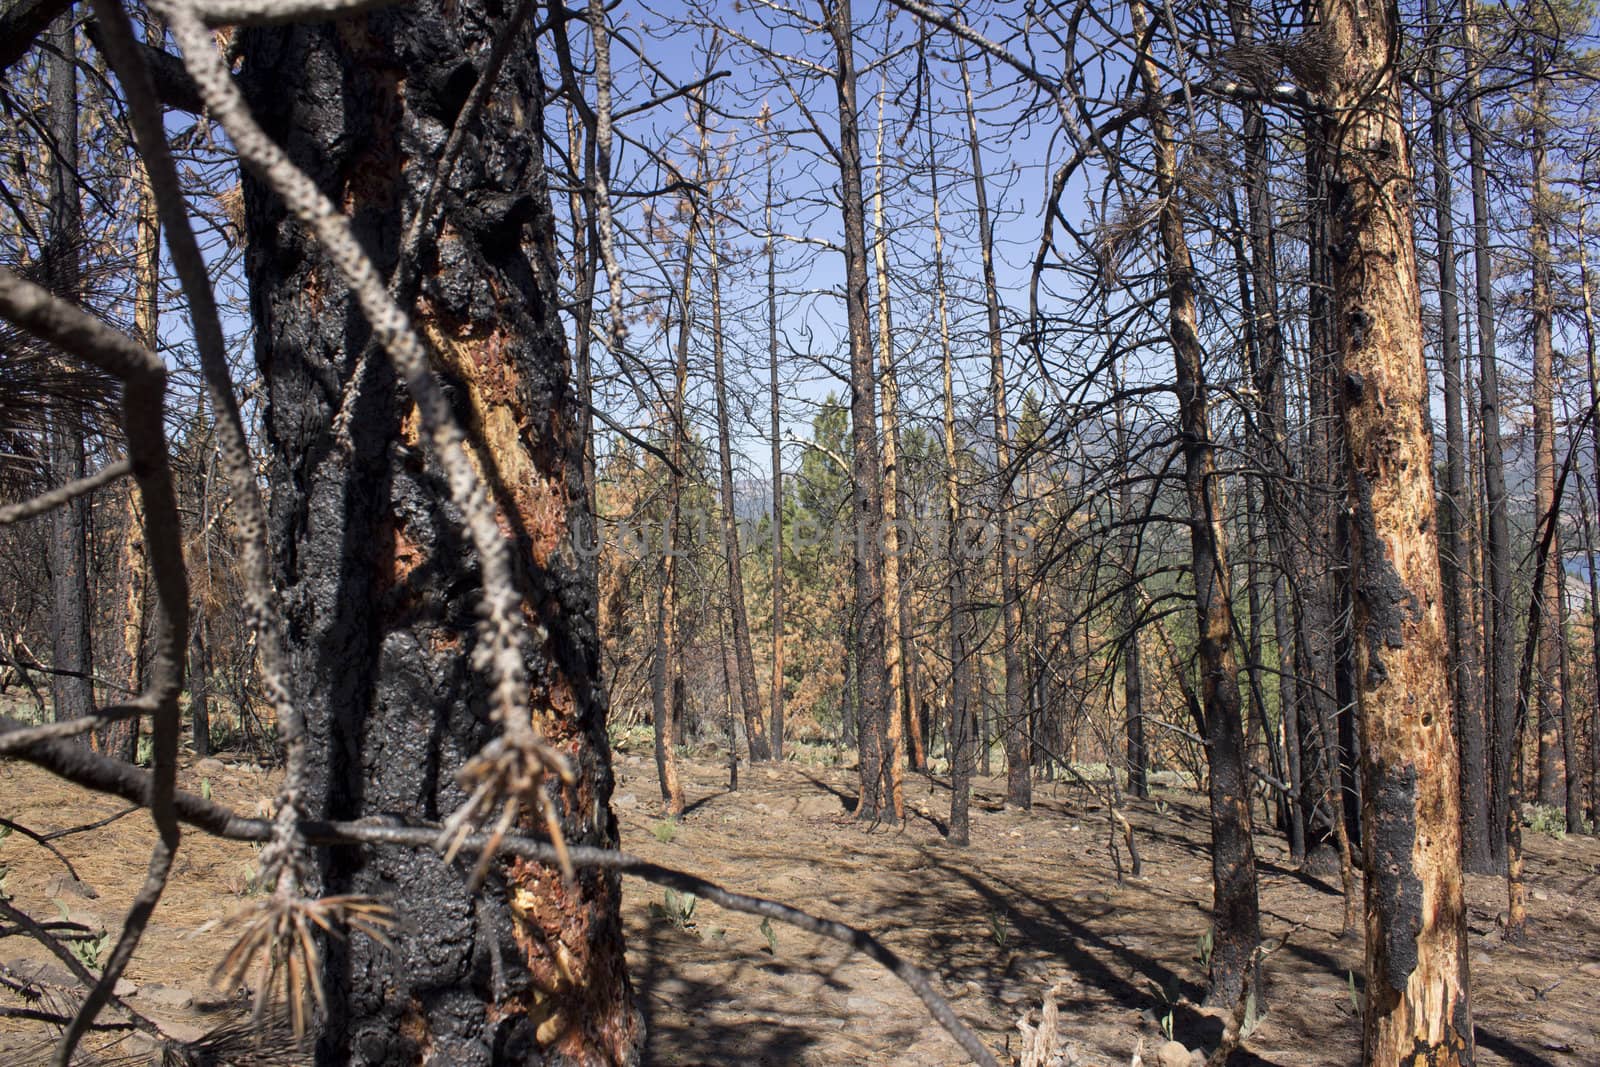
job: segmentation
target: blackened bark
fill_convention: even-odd
[[[483,679],[471,668],[478,587],[475,558],[403,393],[386,364],[374,365],[361,385],[343,380],[370,333],[318,246],[261,184],[246,178],[245,195],[257,361],[266,386],[265,433],[276,571],[289,633],[293,694],[308,719],[311,814],[345,820],[381,813],[435,820],[464,801],[455,773],[492,733]],[[495,496],[514,548],[525,611],[540,637],[526,649],[536,726],[569,758],[577,779],[556,798],[567,840],[606,847],[617,845],[593,603],[594,563],[571,543],[585,529],[582,445],[557,313],[551,213],[539,152],[543,85],[533,40],[515,47],[450,183],[440,241],[424,250],[417,322],[474,445],[472,456]],[[617,877],[587,870],[566,886],[557,871],[515,860],[497,864],[483,893],[468,893],[469,860],[447,865],[430,853],[343,850],[320,853],[310,888],[321,893],[373,893],[398,905],[406,918],[391,951],[362,938],[327,944],[322,978],[330,1009],[315,1051],[318,1064],[636,1063],[639,1026],[623,961]],[[351,217],[357,235],[382,271],[393,271],[401,234],[503,18],[477,5],[424,2],[331,23],[244,31],[242,80],[263,126]],[[348,448],[330,432],[343,392],[355,390]]]
[[[785,724],[784,708],[783,485],[779,377],[775,235],[772,226],[773,189],[771,160],[769,156],[765,205],[766,241],[770,430],[772,497],[772,638],[773,644],[770,692],[770,728],[769,735],[773,759],[783,760]]]
[[[1231,1007],[1251,989],[1263,996],[1255,977],[1260,933],[1258,887],[1253,849],[1249,775],[1239,693],[1230,579],[1219,482],[1209,424],[1209,405],[1191,256],[1187,245],[1177,180],[1177,155],[1171,123],[1160,109],[1152,109],[1151,120],[1157,192],[1161,204],[1159,226],[1165,272],[1169,338],[1173,353],[1196,612],[1201,717],[1208,767],[1213,879],[1213,940],[1207,1002]],[[1146,52],[1137,59],[1138,72],[1146,98],[1155,99],[1161,94],[1155,61]],[[1148,17],[1142,0],[1130,0],[1129,11],[1135,33],[1144,40]]]
[[[1356,689],[1360,708],[1366,920],[1362,1063],[1456,1065],[1473,1062],[1473,1031],[1468,1000],[1465,911],[1460,861],[1459,780],[1451,728],[1448,650],[1440,576],[1432,443],[1427,424],[1428,383],[1423,354],[1420,295],[1412,227],[1412,173],[1401,105],[1398,10],[1357,0],[1320,0],[1317,11],[1331,57],[1323,90],[1330,151],[1329,231],[1339,366],[1339,420],[1346,451]]]
[[[196,757],[205,757],[211,754],[210,706],[209,701],[211,669],[209,647],[204,637],[205,621],[203,613],[196,613],[191,642],[189,675],[190,711],[192,726],[192,746]]]
[[[1485,738],[1479,649],[1473,631],[1473,600],[1468,574],[1470,516],[1463,420],[1460,324],[1456,275],[1453,206],[1454,192],[1449,155],[1449,118],[1445,109],[1440,46],[1444,29],[1436,24],[1433,0],[1425,0],[1424,17],[1433,36],[1427,59],[1427,76],[1431,94],[1429,127],[1432,156],[1436,266],[1438,272],[1446,438],[1446,486],[1440,520],[1444,579],[1450,629],[1456,730],[1460,748],[1460,792],[1463,862],[1467,870],[1484,874],[1491,870],[1485,767]]]
[[[723,543],[739,698],[751,762],[763,762],[772,759],[757,688],[743,576],[742,554],[736,521],[729,410],[728,405],[722,324],[720,255],[717,220],[714,207],[710,213],[708,245],[713,323],[714,385],[720,469],[721,517]],[[707,133],[702,118],[702,153],[705,149]]]
[[[1007,804],[1025,810],[1031,809],[1030,745],[1025,704],[1026,687],[1021,654],[1021,620],[1017,569],[1012,536],[1015,473],[1012,468],[1003,340],[987,186],[969,72],[965,61],[959,64],[965,98],[969,155],[971,163],[984,284],[986,323],[990,365],[990,396],[994,426],[998,497],[995,511],[996,557],[1000,585],[1004,681],[1004,699],[1000,708],[1002,737],[1007,761]]]
[[[825,17],[837,60],[834,73],[839,131],[837,154],[840,169],[850,367],[852,462],[852,493],[855,539],[853,567],[857,637],[859,796],[855,817],[871,822],[882,816],[892,788],[889,759],[885,605],[883,595],[882,467],[876,425],[876,379],[869,313],[867,250],[853,36],[854,30],[850,0],[834,0]]]
[[[1124,728],[1129,792],[1141,799],[1149,797],[1148,754],[1145,735],[1142,668],[1139,645],[1139,605],[1138,560],[1139,530],[1132,520],[1134,513],[1131,471],[1127,471],[1129,451],[1123,398],[1114,355],[1109,365],[1113,369],[1112,388],[1116,394],[1114,416],[1117,455],[1126,472],[1120,480],[1118,495],[1118,519],[1124,523],[1122,553],[1123,580],[1127,585],[1120,599],[1124,697]]]
[[[1467,126],[1474,225],[1474,261],[1481,388],[1479,397],[1486,504],[1488,601],[1485,623],[1488,634],[1488,788],[1489,848],[1494,867],[1502,867],[1506,860],[1505,836],[1508,814],[1508,793],[1515,746],[1515,627],[1512,617],[1512,568],[1508,506],[1500,422],[1500,402],[1490,236],[1490,206],[1487,182],[1486,145],[1488,135],[1477,93],[1480,79],[1476,58],[1468,66]],[[1469,57],[1477,55],[1478,34],[1474,7],[1463,0],[1463,21]]]
[[[48,231],[45,250],[47,285],[55,294],[76,304],[80,290],[81,212],[78,186],[79,132],[74,21],[70,11],[57,19],[46,34],[47,120],[53,150],[49,172]],[[51,512],[47,559],[51,582],[52,666],[51,687],[55,718],[60,721],[83,717],[93,710],[88,560],[89,497],[82,495]],[[51,481],[60,485],[86,475],[81,412],[54,412],[49,437],[49,465]]]

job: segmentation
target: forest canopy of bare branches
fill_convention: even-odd
[[[1074,2],[516,0],[2,0],[0,54],[0,1057],[16,1063],[619,1064],[650,1062],[1576,1064],[1594,1062],[1600,806],[1600,383],[1591,269],[1600,65],[1593,4]],[[856,1022],[799,1024],[808,1003]]]

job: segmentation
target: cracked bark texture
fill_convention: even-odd
[[[455,773],[492,734],[484,679],[471,668],[478,578],[475,558],[406,395],[385,362],[374,363],[361,388],[347,449],[337,444],[330,427],[369,329],[311,237],[260,184],[246,177],[248,256],[259,368],[267,387],[265,426],[275,577],[282,591],[295,692],[310,732],[312,815],[345,820],[384,814],[436,820],[463,802]],[[542,121],[536,51],[531,40],[514,50],[448,186],[439,239],[423,249],[415,320],[473,443],[473,460],[495,495],[523,594],[534,725],[571,760],[577,779],[557,800],[569,843],[616,846],[593,605],[594,565],[571,548],[584,508],[581,441],[554,295],[552,219],[534,131]],[[406,920],[392,951],[361,938],[326,945],[323,980],[330,999],[315,1062],[361,1064],[636,1063],[640,1029],[623,963],[617,876],[588,870],[567,886],[554,870],[517,861],[498,863],[481,895],[468,893],[469,858],[447,866],[431,853],[373,849],[319,852],[311,889],[324,893],[372,893],[394,902]],[[261,124],[352,218],[357,236],[382,270],[393,271],[403,232],[508,8],[423,3],[321,25],[246,31],[242,80]]]
[[[1412,231],[1412,173],[1399,104],[1397,11],[1393,5],[1321,0],[1319,15],[1332,57],[1324,88],[1331,152],[1330,214],[1341,424],[1347,446],[1355,633],[1355,683],[1360,711],[1367,930],[1363,1063],[1457,1065],[1473,1061],[1473,1036],[1467,989],[1456,754],[1452,731],[1430,434],[1426,425],[1427,381],[1422,352],[1420,295]]]

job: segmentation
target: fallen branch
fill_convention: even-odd
[[[935,1020],[959,1043],[975,1064],[998,1067],[998,1061],[933,986],[931,976],[866,931],[838,921],[822,918],[774,900],[734,892],[693,873],[661,865],[622,851],[568,844],[565,851],[574,867],[612,870],[704,899],[730,910],[768,918],[844,944],[880,963],[913,990]],[[15,756],[83,787],[137,801],[149,790],[149,773],[62,740],[39,740],[21,748]],[[386,846],[433,850],[440,831],[434,824],[368,820],[352,822],[306,820],[300,825],[308,843],[321,846]],[[258,842],[270,841],[274,825],[267,820],[243,817],[224,806],[185,791],[174,791],[173,802],[180,821],[225,839]],[[487,850],[558,867],[560,851],[552,844],[523,837],[475,833],[461,838],[458,851],[475,855]],[[0,741],[19,725],[0,716]]]

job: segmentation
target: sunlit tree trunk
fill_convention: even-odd
[[[1319,0],[1319,17],[1333,55],[1324,95],[1332,125],[1330,211],[1336,334],[1341,384],[1339,408],[1348,461],[1357,692],[1361,721],[1367,919],[1363,1059],[1365,1064],[1469,1064],[1473,1058],[1473,1032],[1468,1004],[1456,754],[1449,715],[1448,650],[1439,567],[1432,443],[1425,424],[1428,389],[1422,350],[1420,297],[1410,218],[1411,169],[1401,117],[1396,10],[1388,5],[1362,6],[1351,0]]]
[[[970,664],[968,658],[968,615],[959,474],[959,456],[956,431],[952,342],[949,317],[949,298],[944,265],[944,249],[937,162],[930,169],[936,310],[941,354],[943,410],[942,433],[944,457],[943,487],[946,528],[946,562],[948,654],[952,665],[948,693],[947,750],[952,788],[951,811],[947,840],[955,846],[970,843],[970,790],[975,726],[971,698]],[[934,145],[931,111],[926,118],[931,159]],[[925,83],[931,90],[931,74]]]
[[[967,120],[967,133],[983,278],[996,470],[995,547],[1001,605],[1001,656],[1004,673],[1004,695],[999,708],[1000,730],[1007,761],[1007,804],[1024,810],[1031,809],[1031,762],[1026,705],[1026,683],[1021,654],[1021,616],[1012,530],[1016,478],[1013,470],[999,293],[995,270],[992,224],[973,93],[967,63],[959,62]]]
[[[768,330],[772,519],[772,663],[770,689],[770,740],[773,758],[782,761],[784,746],[784,661],[783,486],[777,314],[776,256],[772,214],[773,204],[772,169],[770,155],[767,162],[765,213],[766,236],[765,240]]]
[[[911,541],[901,535],[910,528],[900,521],[899,431],[898,426],[899,388],[895,360],[884,202],[884,99],[879,93],[875,155],[876,175],[872,204],[873,218],[873,251],[878,300],[877,313],[883,464],[883,583],[887,685],[887,783],[895,821],[904,821],[903,771],[910,704],[907,647],[909,600],[901,574]]]
[[[1547,106],[1548,87],[1542,44],[1534,44],[1533,96],[1529,111],[1530,169],[1531,328],[1533,365],[1532,394],[1535,516],[1547,515],[1554,499],[1556,472],[1554,411],[1555,369],[1553,340],[1554,297],[1552,289],[1551,209],[1546,170]],[[1565,702],[1560,680],[1564,628],[1561,607],[1561,567],[1546,567],[1538,595],[1544,600],[1535,683],[1537,715],[1537,800],[1554,808],[1564,803],[1562,737]],[[1552,559],[1561,560],[1559,525],[1553,529]]]

